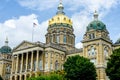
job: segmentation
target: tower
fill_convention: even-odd
[[[46,35],[46,44],[51,43],[58,44],[67,48],[68,49],[70,49],[74,47],[75,41],[75,35],[73,33],[74,30],[73,29],[71,18],[70,20],[65,14],[63,10],[64,10],[64,8],[62,4],[62,2],[60,2],[58,6],[58,10],[56,14],[53,18],[49,20],[49,23],[47,31],[48,31]]]
[[[5,45],[0,48],[0,75],[3,79],[4,80],[9,80],[10,79],[11,65],[12,67],[11,63],[12,65],[12,58],[11,60],[12,56],[11,52],[12,54],[12,50],[8,45],[8,38],[6,38]]]
[[[107,60],[112,52],[112,42],[109,37],[109,33],[106,28],[106,25],[98,19],[98,15],[97,11],[95,11],[94,16],[94,20],[88,24],[87,29],[84,35],[83,42],[82,40],[83,46],[83,53],[84,57],[89,58],[91,62],[93,62],[96,68],[97,74],[97,79],[100,80],[107,80],[106,74],[105,71]]]

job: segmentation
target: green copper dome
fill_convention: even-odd
[[[9,46],[3,46],[2,48],[1,46],[0,52],[3,53],[11,53],[12,50],[11,49]]]
[[[94,16],[94,20],[88,24],[87,29],[87,31],[94,30],[106,30],[106,25],[102,22],[98,20],[98,15],[96,11],[95,10]]]
[[[12,49],[8,46],[8,39],[6,39],[5,44],[5,46],[3,46],[0,48],[0,52],[3,53],[11,53]]]
[[[87,31],[89,31],[93,29],[96,30],[106,30],[106,25],[102,22],[98,20],[93,20],[95,21],[90,22],[88,26],[87,27]]]

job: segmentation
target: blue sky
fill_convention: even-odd
[[[45,34],[47,33],[48,21],[51,18],[55,15],[57,11],[57,7],[59,3],[59,0],[0,0],[0,42],[0,46],[3,46],[5,41],[6,37],[7,36],[9,40],[9,44],[12,48],[20,44],[23,40],[32,41],[32,35],[33,23],[34,21],[37,25],[34,29],[34,42],[38,41],[43,42],[45,42]],[[95,10],[97,10],[99,14],[99,20],[100,20],[104,23],[105,23],[110,34],[109,34],[112,41],[115,42],[119,37],[120,39],[120,0],[63,0],[62,2],[64,6],[64,11],[68,17],[69,17],[72,19],[73,23],[74,32],[76,36],[76,47],[80,47],[82,46],[80,42],[83,38],[83,36],[86,30],[86,26],[93,20],[93,14]]]

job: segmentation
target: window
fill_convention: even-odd
[[[51,59],[53,57],[53,53],[51,53]]]
[[[53,69],[52,59],[50,65],[50,70],[54,70]]]
[[[40,59],[39,64],[39,68],[41,71],[43,67],[42,66],[42,60]]]
[[[10,65],[7,65],[6,67],[6,71],[9,72],[10,72]]]
[[[48,62],[46,62],[45,65],[45,69],[47,72],[48,68]]]
[[[104,49],[104,54],[107,58],[108,56],[108,51],[106,47]]]
[[[94,56],[96,53],[95,49],[92,45],[89,51],[88,49],[88,56]]]
[[[33,68],[35,72],[36,66],[36,61],[34,59],[34,67]]]
[[[95,37],[94,33],[90,33],[92,34],[89,34],[89,39],[94,39]]]
[[[57,60],[55,62],[55,70],[58,70],[58,66],[59,64]]]
[[[64,34],[63,42],[66,43],[66,36]]]
[[[91,55],[95,55],[95,50],[93,46],[91,49]]]
[[[57,43],[59,43],[59,37],[58,35],[56,41],[57,39]]]

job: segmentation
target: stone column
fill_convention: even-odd
[[[24,80],[27,80],[27,75],[28,74],[24,75]]]
[[[22,63],[21,61],[21,67],[20,65],[21,69],[21,73],[23,70],[23,52],[22,55],[22,61],[21,59]]]
[[[26,73],[28,69],[28,54],[30,53],[26,53]]]
[[[39,70],[39,50],[37,50],[37,55],[36,56],[37,60],[35,61],[37,61],[36,64],[36,71]]]
[[[18,71],[18,67],[19,55],[17,54],[16,66],[16,74]]]
[[[20,75],[20,80],[22,80],[22,75]]]
[[[12,65],[11,74],[13,74],[14,70],[14,54],[12,57]]]
[[[33,69],[33,50],[31,53],[31,72]]]

